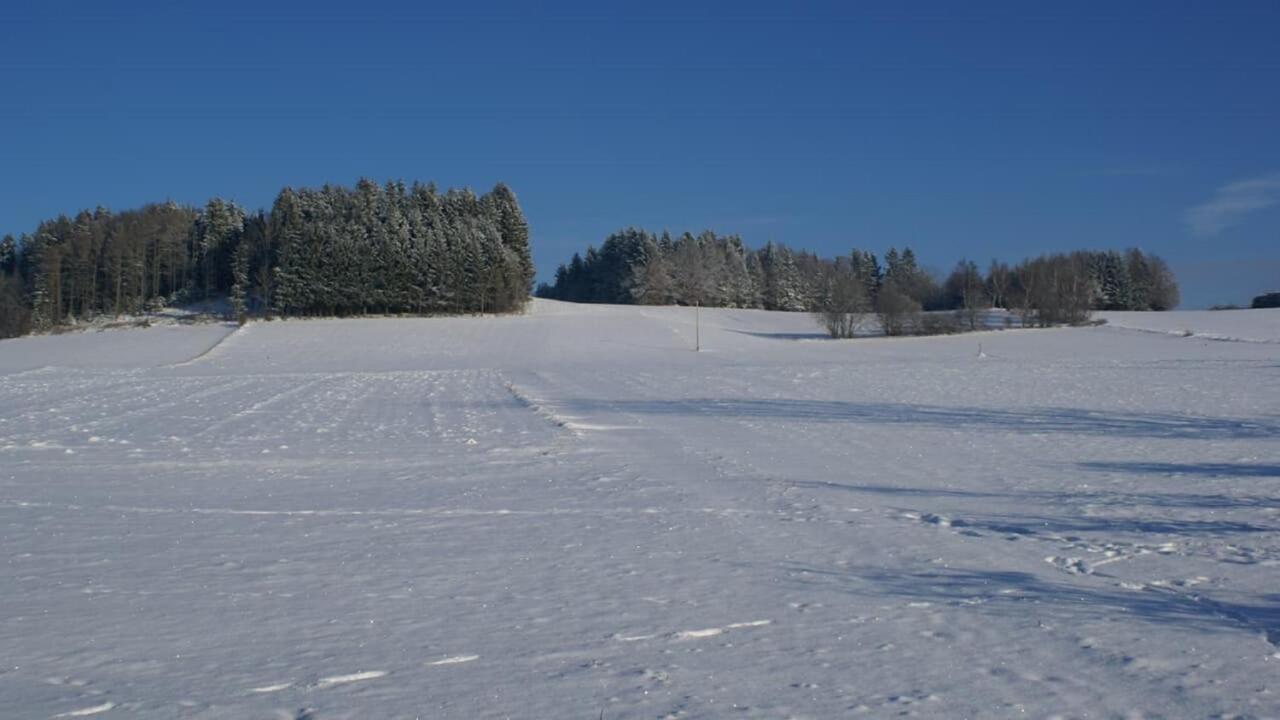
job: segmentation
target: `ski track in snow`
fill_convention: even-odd
[[[384,717],[683,717],[1279,715],[1280,609],[1273,586],[1280,561],[1280,364],[1272,315],[1199,313],[1115,317],[1148,333],[1107,329],[991,332],[975,337],[824,342],[805,315],[703,309],[703,353],[690,352],[694,318],[685,308],[619,308],[538,302],[526,317],[298,321],[251,325],[238,332],[195,327],[0,342],[0,693],[0,707],[20,717]],[[1196,342],[1209,334],[1269,342]]]

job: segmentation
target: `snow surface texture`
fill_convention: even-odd
[[[1009,331],[934,338],[823,341],[807,316],[731,310],[702,310],[703,353],[693,353],[694,311],[680,308],[624,308],[539,302],[525,317],[303,321],[109,332],[0,342],[0,715],[8,717],[250,718],[483,717],[564,718],[939,716],[1280,716],[1280,348],[1270,343],[1223,342],[1114,328]],[[1275,337],[1264,315],[1187,314],[1195,331],[1242,337]]]
[[[1196,311],[1159,313],[1141,312],[1104,312],[1095,314],[1115,327],[1205,339],[1244,342],[1280,343],[1280,309],[1259,309],[1255,310]]]

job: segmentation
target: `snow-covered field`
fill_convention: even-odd
[[[1096,314],[1114,327],[1229,341],[1280,343],[1280,312],[1274,309],[1246,310],[1224,311],[1191,311],[1160,313],[1138,312],[1103,312]]]
[[[1202,338],[1280,339],[1274,315],[1214,313],[1116,318],[1101,328],[996,332],[936,338],[823,341],[809,317],[751,311],[702,311],[703,353],[693,353],[694,313],[686,309],[537,304],[527,317],[286,322],[119,331],[0,342],[0,717],[271,718],[426,718],[879,717],[894,714],[959,717],[1280,716],[1280,344]]]
[[[213,347],[233,329],[235,325],[210,323],[190,326],[167,325],[150,328],[136,328],[72,332],[60,335],[39,335],[3,340],[0,344],[0,375],[39,369],[43,367],[110,369],[140,369],[185,362],[196,358]]]

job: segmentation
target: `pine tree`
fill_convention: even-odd
[[[736,236],[730,236],[721,240],[723,258],[722,265],[724,277],[724,297],[726,306],[745,308],[754,307],[755,301],[755,287],[746,265],[746,250],[741,239]]]
[[[760,258],[764,279],[762,290],[764,308],[771,310],[799,311],[806,309],[801,290],[799,274],[791,251],[784,246],[777,245],[770,241],[761,252]]]
[[[535,272],[529,241],[529,231],[527,222],[514,193],[504,183],[498,182],[489,194],[497,214],[496,221],[503,246],[514,254],[518,262],[518,273],[517,278],[525,296],[531,288]]]
[[[745,265],[751,286],[751,295],[749,304],[744,307],[757,308],[765,307],[763,295],[765,286],[765,277],[759,253],[755,252],[747,252],[745,259]]]
[[[632,294],[635,302],[653,305],[668,305],[674,301],[674,288],[669,260],[663,253],[656,243],[651,252],[646,253],[645,262],[637,269],[635,281],[632,288]]]
[[[905,247],[901,256],[901,266],[904,273],[908,276],[912,276],[919,272],[914,251],[909,247]]]
[[[1127,309],[1138,310],[1148,310],[1151,306],[1151,293],[1153,286],[1153,274],[1146,257],[1138,248],[1131,248],[1125,253],[1124,262],[1125,271],[1129,279],[1130,293]]]
[[[869,251],[855,249],[851,252],[850,257],[856,275],[871,298],[873,299],[884,278],[883,272],[874,254]]]
[[[195,242],[199,263],[201,297],[206,299],[229,287],[229,258],[243,228],[244,211],[236,205],[215,197],[208,202],[195,227]]]
[[[238,316],[245,317],[254,303],[286,315],[357,314],[372,312],[433,312],[510,311],[525,303],[532,280],[527,224],[511,190],[500,184],[482,199],[465,189],[438,196],[433,185],[414,184],[411,191],[398,181],[380,185],[362,179],[352,190],[338,186],[280,191],[270,212],[247,216],[237,205],[214,197],[198,212],[169,203],[114,214],[102,208],[41,223],[31,241],[0,241],[0,276],[17,278],[5,284],[6,303],[16,294],[42,328],[102,311],[125,312],[166,302],[163,296],[210,298],[227,292]],[[589,273],[577,278],[589,286]],[[627,282],[635,269],[625,270]]]
[[[250,248],[248,243],[242,241],[237,246],[233,254],[232,272],[233,278],[233,283],[230,290],[230,300],[233,317],[237,324],[243,326],[247,321],[247,295],[249,287],[249,262]]]
[[[904,278],[903,266],[898,252],[895,247],[890,247],[884,256],[885,267],[884,272],[884,280],[892,280],[900,284]]]
[[[17,269],[18,249],[16,239],[11,235],[6,235],[0,242],[0,276],[12,277],[16,275]]]
[[[277,241],[277,263],[272,272],[275,291],[272,300],[276,311],[283,315],[309,307],[307,248],[302,243],[303,214],[302,199],[291,188],[285,187],[278,195],[270,213],[270,235]]]
[[[699,239],[686,232],[676,239],[672,263],[673,277],[676,294],[676,301],[681,304],[690,306],[707,304],[712,291],[710,270],[705,263],[704,253]]]

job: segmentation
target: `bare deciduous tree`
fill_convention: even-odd
[[[859,279],[848,267],[836,267],[830,274],[821,310],[815,314],[819,321],[833,338],[853,338],[865,326],[871,310],[867,289]]]
[[[889,336],[903,335],[913,331],[919,324],[921,305],[899,288],[894,281],[888,280],[881,286],[876,299],[876,312],[883,332]]]
[[[961,260],[946,281],[945,288],[950,303],[955,309],[958,317],[972,330],[977,330],[981,312],[989,306],[985,282],[976,264],[967,260]]]

